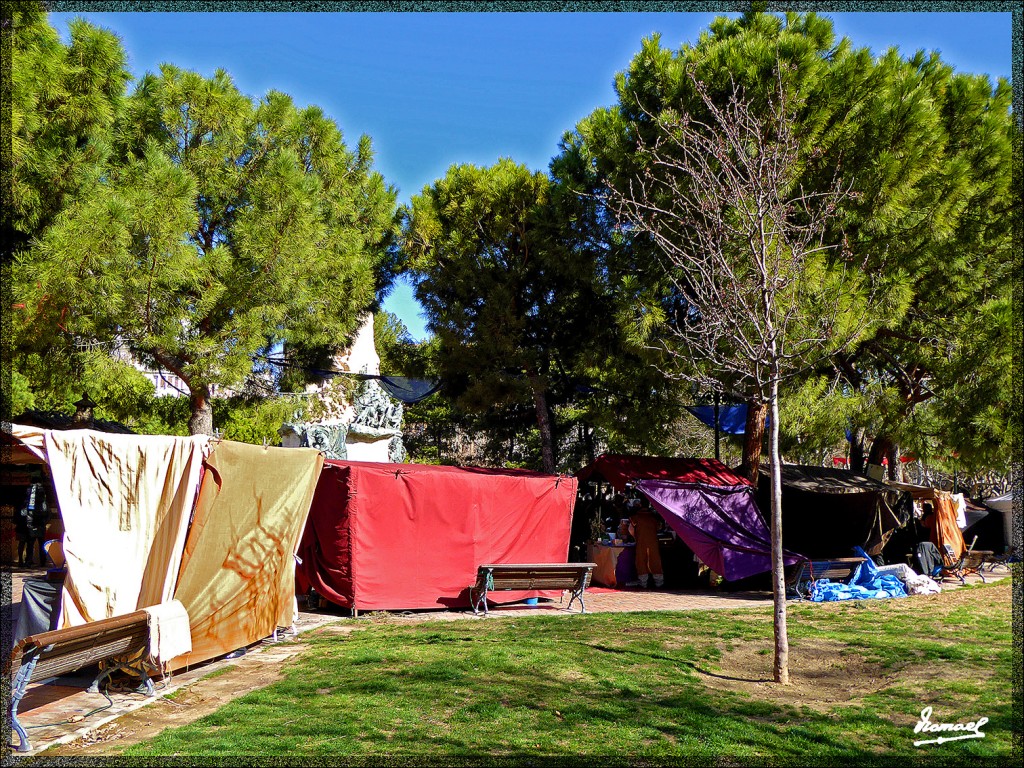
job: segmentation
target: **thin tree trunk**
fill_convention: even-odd
[[[534,395],[536,413],[540,436],[543,471],[549,474],[555,474],[556,467],[554,453],[554,443],[551,422],[546,399],[546,393],[538,377],[531,375],[530,380]]]
[[[588,464],[593,464],[596,459],[595,452],[594,436],[593,429],[585,423],[580,422],[581,431],[581,435],[585,448]]]
[[[195,435],[204,435],[213,436],[213,419],[209,388],[205,386],[194,386],[191,392],[191,415],[188,423],[190,434]]]
[[[769,442],[771,485],[771,531],[775,653],[774,670],[774,680],[784,685],[789,685],[788,650],[788,637],[786,621],[786,599],[782,539],[782,508],[781,461],[779,451],[779,430],[778,377],[773,375],[770,393],[770,413]]]
[[[852,431],[851,436],[850,453],[849,462],[850,470],[858,474],[864,474],[865,470],[864,437],[864,429],[859,427]]]
[[[756,485],[758,480],[764,433],[765,414],[768,409],[768,404],[756,398],[752,398],[747,401],[747,415],[744,438],[743,458],[741,468],[741,474]]]

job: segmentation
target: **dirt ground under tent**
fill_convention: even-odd
[[[284,661],[305,650],[307,633],[348,633],[367,630],[379,622],[413,623],[473,618],[472,611],[444,610],[393,613],[371,612],[353,620],[345,610],[308,612],[300,611],[296,637],[253,645],[243,657],[213,661],[174,675],[152,700],[134,693],[112,693],[110,708],[82,718],[107,703],[101,695],[84,692],[88,679],[68,677],[31,685],[19,711],[19,719],[29,730],[33,748],[29,755],[85,756],[109,754],[113,745],[121,747],[149,739],[166,728],[184,725],[215,711],[229,701],[278,681]],[[732,642],[714,669],[706,671],[709,684],[758,700],[824,710],[844,702],[853,702],[886,686],[892,672],[856,656],[837,654],[837,648],[791,640],[790,664],[801,671],[785,689],[771,684],[771,659],[760,643]],[[587,612],[719,610],[770,605],[770,596],[765,593],[709,593],[596,589],[587,592]],[[943,595],[913,597],[914,605],[930,600],[937,610],[948,612],[979,599],[976,590],[957,591],[958,584],[946,582]],[[570,615],[556,602],[533,605],[518,604],[491,610],[488,620],[537,615]],[[993,601],[1011,600],[1008,570],[1002,566],[985,579],[1002,582],[987,592]],[[13,601],[20,600],[20,581],[32,571],[14,573]],[[816,611],[843,611],[850,603],[816,604]],[[898,611],[910,606],[910,601],[891,600],[888,609]],[[977,575],[968,577],[968,584],[981,582]]]

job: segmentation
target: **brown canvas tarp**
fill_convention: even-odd
[[[315,449],[269,448],[225,441],[219,444],[208,459],[184,553],[175,597],[184,605],[190,617],[193,651],[170,661],[171,670],[220,656],[271,635],[278,626],[290,626],[294,620],[294,554],[323,464],[323,458]]]
[[[911,520],[913,503],[910,494],[870,478],[842,469],[800,465],[783,465],[781,469],[782,491],[782,524],[783,546],[789,550],[811,558],[828,558],[850,556],[854,547],[861,547],[870,555],[879,554],[895,530],[901,529]],[[771,507],[769,473],[762,467],[758,488],[758,505],[767,522]]]

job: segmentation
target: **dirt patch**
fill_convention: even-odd
[[[774,649],[762,640],[746,640],[733,638],[719,660],[699,662],[694,666],[709,688],[728,691],[780,706],[805,707],[824,713],[847,703],[854,703],[894,684],[927,690],[929,681],[949,675],[948,665],[941,662],[927,662],[914,658],[913,663],[894,668],[866,660],[854,650],[839,641],[790,639],[789,655],[790,685],[781,686],[773,682]],[[1004,611],[1011,598],[1011,581],[1007,579],[985,590],[947,589],[940,595],[918,596],[908,600],[871,601],[858,605],[852,602],[816,604],[812,608],[818,616],[839,615],[852,608],[876,611],[882,621],[885,613],[896,614],[921,609],[924,604],[931,616],[941,619],[969,606],[974,616]],[[737,617],[753,621],[764,621],[760,617]],[[973,674],[991,674],[976,669]]]
[[[780,686],[773,682],[773,653],[764,653],[765,645],[762,641],[733,641],[731,650],[723,651],[722,658],[713,664],[698,663],[695,668],[710,688],[744,694],[752,699],[797,707],[806,706],[826,712],[835,706],[858,699],[885,687],[898,677],[898,673],[883,668],[880,664],[868,662],[858,655],[842,651],[847,648],[842,643],[818,640],[813,643],[791,641],[789,650],[790,686]]]

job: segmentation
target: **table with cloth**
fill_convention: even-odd
[[[588,561],[596,563],[592,578],[593,582],[608,587],[622,587],[628,582],[633,581],[637,578],[635,564],[635,546],[632,542],[618,545],[590,542],[588,546]]]

